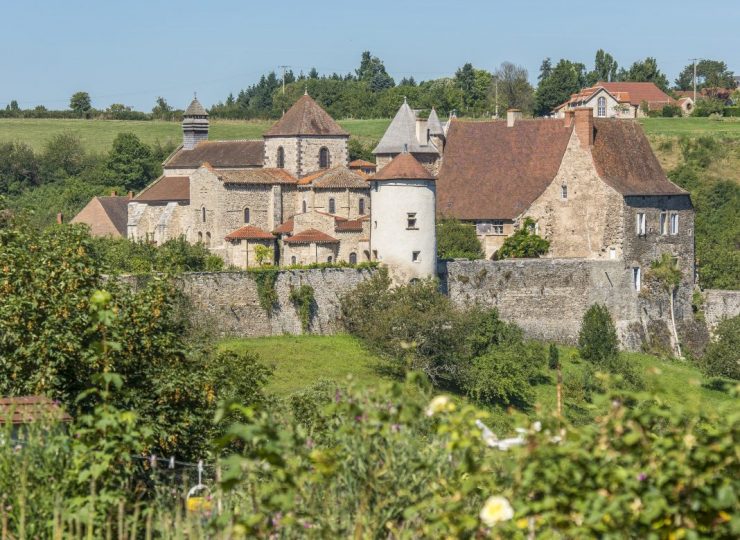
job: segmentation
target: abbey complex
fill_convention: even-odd
[[[689,288],[694,278],[693,208],[688,193],[667,180],[639,125],[633,120],[595,117],[593,107],[565,109],[558,118],[523,119],[517,110],[509,110],[505,120],[467,121],[452,117],[443,124],[435,112],[422,116],[404,101],[375,150],[376,163],[349,160],[348,135],[310,96],[304,95],[258,140],[210,141],[208,113],[195,98],[186,111],[182,125],[184,142],[164,163],[164,174],[132,199],[98,197],[76,219],[115,234],[115,227],[100,228],[100,220],[117,221],[121,236],[158,243],[182,236],[192,243],[200,242],[231,265],[244,268],[270,263],[282,266],[345,261],[352,264],[374,260],[386,265],[399,282],[436,274],[435,220],[448,217],[474,224],[486,257],[492,259],[505,240],[531,217],[539,234],[551,242],[546,258],[621,261],[632,277],[632,287],[639,291],[644,270],[665,252],[676,260]],[[97,213],[88,208],[95,203],[101,208]]]

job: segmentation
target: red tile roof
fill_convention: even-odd
[[[257,168],[253,169],[231,170],[217,169],[215,172],[225,184],[297,184],[297,179],[290,174],[287,170],[276,168]]]
[[[322,232],[312,228],[310,228],[292,236],[284,239],[286,243],[290,244],[294,243],[299,244],[304,243],[338,243],[338,240]]]
[[[428,170],[424,168],[412,154],[408,153],[402,153],[394,157],[392,161],[385,166],[373,176],[368,179],[371,181],[379,181],[405,179],[428,180],[434,180],[434,178]]]
[[[59,406],[59,402],[50,399],[44,396],[20,396],[18,397],[4,397],[0,398],[0,424],[10,423],[14,425],[25,424],[33,422],[37,420],[52,419],[58,421],[68,422],[72,418]]]
[[[311,185],[315,188],[333,189],[359,188],[360,189],[369,187],[364,177],[344,166],[337,166],[330,169],[318,171],[298,180],[298,185]]]
[[[204,141],[198,144],[194,149],[188,150],[181,148],[164,163],[164,168],[199,168],[205,161],[217,168],[235,168],[258,167],[263,166],[264,150],[264,140],[235,140],[233,141]]]
[[[377,164],[361,159],[357,159],[352,161],[348,164],[349,168],[371,168],[375,169]]]
[[[228,234],[224,239],[228,240],[245,239],[250,240],[257,239],[274,240],[274,236],[268,232],[261,229],[255,226],[250,225],[246,225]]]
[[[349,134],[338,125],[325,110],[318,105],[310,96],[304,95],[283,115],[284,116],[264,134],[265,137],[310,135],[337,136],[349,137]]]
[[[363,229],[363,219],[350,220],[346,219],[335,219],[335,231],[340,232],[361,232]]]
[[[662,106],[674,102],[673,98],[669,96],[661,90],[652,82],[598,82],[596,86],[601,86],[613,94],[616,92],[624,92],[629,94],[629,100],[632,105],[639,106],[646,100],[651,106]]]
[[[84,223],[89,225],[92,236],[100,236],[127,237],[127,218],[129,198],[124,196],[100,196],[92,199],[71,221],[71,223]]]
[[[573,129],[564,127],[563,120],[557,119],[518,120],[512,128],[503,121],[476,122],[453,120],[449,128],[443,161],[437,181],[437,211],[441,215],[463,219],[513,219],[529,207],[551,182],[557,173]]]
[[[285,221],[276,227],[273,231],[274,234],[285,234],[292,233],[294,228],[294,221],[292,217]]]
[[[180,202],[189,203],[190,198],[189,177],[185,176],[162,176],[132,199],[136,202],[154,203],[169,202]]]

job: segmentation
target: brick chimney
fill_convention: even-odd
[[[522,119],[522,113],[520,109],[507,109],[507,127],[513,127],[516,121]]]
[[[575,111],[574,111],[570,109],[566,109],[564,112],[564,125],[567,129],[568,128],[573,124],[574,119]]]
[[[59,212],[58,214],[57,212],[56,220],[57,224],[63,224],[63,222],[64,218],[63,213]]]
[[[593,109],[588,107],[582,107],[575,110],[575,130],[583,148],[590,148],[593,144]]]

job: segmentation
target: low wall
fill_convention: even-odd
[[[639,296],[632,286],[630,269],[625,268],[623,261],[596,261],[569,259],[530,259],[522,260],[490,261],[486,260],[445,262],[439,265],[443,288],[454,302],[461,306],[477,304],[497,308],[503,319],[519,324],[530,338],[570,344],[576,343],[583,315],[592,304],[601,303],[607,306],[615,322],[622,345],[627,349],[638,350],[644,337]]]
[[[708,289],[703,292],[704,299],[703,308],[706,324],[710,331],[713,331],[722,319],[737,316],[740,312],[740,291],[722,290],[714,290]]]

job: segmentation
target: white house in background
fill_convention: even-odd
[[[569,100],[555,108],[552,115],[558,118],[563,118],[566,110],[575,110],[576,108],[587,107],[594,110],[593,117],[610,118],[636,118],[638,113],[639,106],[635,106],[630,103],[630,97],[628,93],[624,92],[611,92],[602,86],[594,86],[596,87],[587,88],[576,94],[573,94]]]
[[[395,283],[407,283],[412,280],[436,275],[436,188],[434,176],[409,153],[401,153],[395,157],[374,176],[369,179],[371,186],[370,196],[372,209],[370,233],[370,242],[373,258],[388,268],[391,277]]]

